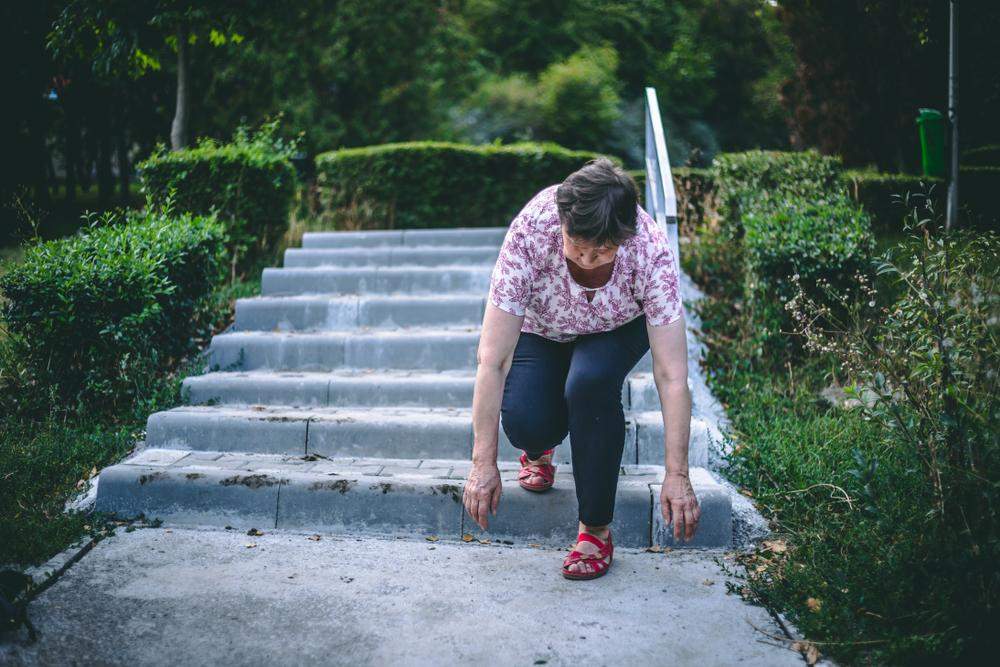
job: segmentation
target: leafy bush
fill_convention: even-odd
[[[544,187],[558,183],[598,154],[569,150],[554,144],[471,145],[437,142],[412,142],[337,150],[316,156],[321,217],[338,228],[363,229],[475,226],[506,226],[529,198]]]
[[[855,276],[867,263],[873,250],[868,216],[845,196],[833,194],[829,201],[793,197],[745,206],[741,220],[744,231],[743,244],[744,302],[754,323],[755,336],[762,346],[776,350],[788,347],[792,341],[780,333],[789,330],[791,321],[784,307],[802,285],[813,293],[820,289],[838,291],[849,290],[856,280]]]
[[[749,314],[748,338],[753,341],[753,356],[777,360],[795,352],[794,341],[779,334],[789,329],[791,321],[783,306],[795,293],[790,278],[796,274],[811,290],[824,283],[844,289],[873,250],[869,217],[848,197],[842,186],[839,160],[810,151],[798,153],[753,151],[717,156],[709,178],[713,183],[721,220],[703,225],[688,248],[684,260],[693,277],[714,293],[742,304]]]
[[[848,495],[855,498],[857,520],[868,525],[890,569],[881,571],[895,590],[869,591],[865,607],[895,635],[888,647],[901,662],[917,656],[934,657],[933,663],[987,653],[996,621],[1000,590],[998,516],[1000,501],[1000,403],[997,391],[997,370],[1000,366],[1000,236],[993,232],[928,232],[932,218],[921,218],[921,209],[933,212],[933,207],[915,206],[909,197],[905,203],[912,211],[911,238],[880,262],[881,285],[859,277],[856,291],[829,290],[819,299],[800,292],[788,306],[810,350],[833,357],[850,395],[858,399],[858,412],[876,428],[882,445],[876,450],[853,450],[855,479],[842,482]]]
[[[295,192],[295,171],[289,159],[296,146],[277,140],[277,121],[272,121],[253,134],[245,128],[238,129],[230,143],[222,144],[210,139],[202,139],[195,148],[171,152],[161,146],[138,167],[148,205],[153,208],[162,207],[171,195],[176,210],[201,215],[215,212],[226,227],[234,263],[244,268],[252,267],[257,260],[267,261],[274,255],[277,242],[287,229],[289,212]]]
[[[565,62],[552,64],[538,76],[538,92],[544,131],[541,136],[564,145],[583,147],[599,146],[597,137],[610,136],[613,125],[620,115],[618,90],[619,86],[616,74],[619,59],[614,47],[584,47],[569,57]]]
[[[534,78],[518,73],[506,77],[488,76],[464,102],[458,123],[464,136],[473,141],[486,142],[496,140],[509,141],[542,140],[580,148],[608,150],[622,116],[619,83],[616,75],[619,59],[617,51],[611,45],[583,47],[564,60],[553,62]]]
[[[964,166],[989,166],[1000,167],[1000,144],[991,144],[963,151],[961,155],[961,164]]]
[[[83,234],[29,247],[22,262],[0,278],[0,289],[6,298],[2,312],[9,337],[5,344],[5,382],[20,382],[24,391],[3,387],[7,399],[23,406],[51,388],[55,402],[70,408],[77,402],[100,410],[113,410],[119,403],[131,401],[152,372],[166,366],[171,358],[189,350],[201,307],[223,276],[226,236],[222,225],[211,217],[150,212],[127,214],[125,221],[113,214],[104,215],[97,226]],[[17,377],[10,377],[14,367],[21,368]]]
[[[821,155],[814,150],[799,152],[755,151],[717,155],[713,163],[712,172],[718,188],[728,223],[738,225],[741,205],[748,199],[758,203],[771,199],[784,199],[791,196],[825,200],[839,190],[840,159]]]

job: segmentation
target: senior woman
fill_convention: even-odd
[[[528,491],[545,492],[554,484],[553,450],[569,432],[579,520],[577,544],[563,562],[562,574],[570,579],[590,579],[606,574],[613,558],[612,519],[626,428],[620,394],[627,374],[650,349],[665,426],[665,477],[660,496],[665,521],[672,524],[675,538],[692,538],[701,512],[687,473],[691,404],[687,381],[686,335],[676,260],[664,232],[637,203],[637,188],[631,176],[603,157],[589,163],[562,182],[539,191],[511,222],[493,270],[478,350],[473,402],[474,447],[463,499],[466,511],[485,530],[489,513],[495,516],[502,492],[497,460],[500,414],[510,443],[521,450],[519,484]]]

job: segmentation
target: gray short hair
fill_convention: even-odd
[[[636,234],[638,189],[634,181],[628,173],[609,159],[603,157],[589,161],[585,166],[569,175],[557,189],[556,198],[560,219],[567,228],[567,235],[600,245],[609,242],[617,246]]]

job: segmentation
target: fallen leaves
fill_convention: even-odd
[[[245,533],[249,536],[263,536],[264,534],[263,532],[256,528],[251,528]]]
[[[772,540],[765,540],[762,544],[763,548],[775,554],[783,554],[787,552],[788,547],[787,542],[781,539],[776,539]]]
[[[792,643],[791,648],[796,651],[800,652],[806,660],[807,664],[811,666],[816,664],[822,656],[816,645],[811,642],[805,640],[801,640]]]
[[[672,551],[672,547],[666,547],[658,545],[654,545],[645,549],[646,552],[653,553],[668,553]]]
[[[243,546],[248,549],[256,548],[258,546],[257,543],[247,543]]]
[[[474,537],[471,533],[466,533],[462,535],[462,541],[468,543],[468,542],[472,542],[475,538]]]
[[[711,586],[715,584],[715,581],[711,579],[706,579],[701,583],[706,586]]]
[[[307,539],[311,541],[317,542],[321,540],[321,536],[317,534],[307,536]]]
[[[430,536],[426,536],[425,539],[430,542],[436,542],[440,539],[436,536],[432,535]]]

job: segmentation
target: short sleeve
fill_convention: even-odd
[[[517,316],[523,316],[531,296],[534,279],[534,271],[529,246],[529,239],[526,229],[526,209],[512,221],[506,234],[491,275],[488,301],[502,310]]]
[[[648,323],[654,326],[663,326],[675,322],[683,314],[683,307],[680,296],[678,268],[669,242],[661,242],[653,246],[647,272],[642,300],[644,312]]]

